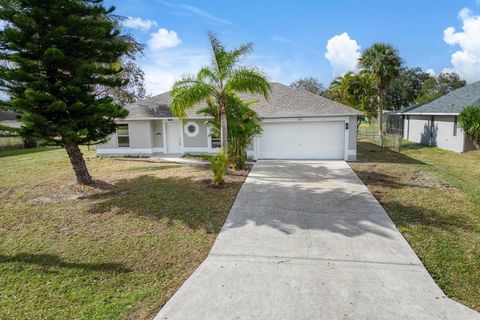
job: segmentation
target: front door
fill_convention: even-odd
[[[167,148],[166,153],[173,154],[177,154],[181,153],[181,125],[179,121],[167,121],[166,124],[166,128],[167,134],[166,138],[167,142]]]

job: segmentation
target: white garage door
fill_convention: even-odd
[[[337,121],[335,122],[300,122],[262,123],[263,131],[261,137],[258,137],[259,159],[344,159],[345,123]]]

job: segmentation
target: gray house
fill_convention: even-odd
[[[248,151],[249,157],[256,159],[333,159],[356,160],[356,132],[357,116],[362,116],[361,112],[320,96],[301,89],[295,89],[279,83],[271,83],[272,92],[268,101],[259,96],[241,95],[241,99],[257,101],[251,107],[256,110],[262,121],[263,133],[256,137]],[[207,118],[196,112],[206,106],[202,103],[189,112],[183,121],[173,116],[169,107],[170,93],[166,92],[126,106],[129,111],[128,117],[118,121],[119,126],[108,142],[97,146],[97,155],[122,155],[149,156],[157,154],[216,153],[220,143],[219,139],[211,135],[211,130],[206,124]]]
[[[403,117],[403,138],[411,141],[420,143],[425,145],[434,146],[456,152],[464,152],[476,149],[471,140],[458,125],[457,121],[459,115],[465,107],[480,104],[480,81],[479,81],[451,92],[426,104],[416,105],[411,106],[397,113]]]
[[[0,124],[11,127],[17,128],[21,126],[21,123],[17,120],[18,114],[13,112],[9,112],[0,110]]]

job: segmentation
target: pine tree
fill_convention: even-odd
[[[78,145],[88,145],[104,142],[116,129],[115,118],[122,118],[129,114],[110,97],[97,95],[98,87],[123,88],[129,83],[122,75],[121,59],[139,45],[131,38],[121,34],[118,17],[113,14],[115,7],[105,8],[100,0],[0,0],[0,18],[4,24],[4,29],[0,33],[0,88],[10,99],[0,102],[0,108],[20,113],[23,134],[37,138],[48,144],[65,147],[79,184],[89,184],[93,183]]]

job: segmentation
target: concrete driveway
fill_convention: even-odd
[[[190,319],[260,319],[264,320],[291,319],[480,319],[480,315],[468,308],[445,297],[408,244],[398,231],[384,210],[344,161],[258,161],[254,167],[238,195],[225,224],[208,257],[161,310],[155,319],[183,320]]]

